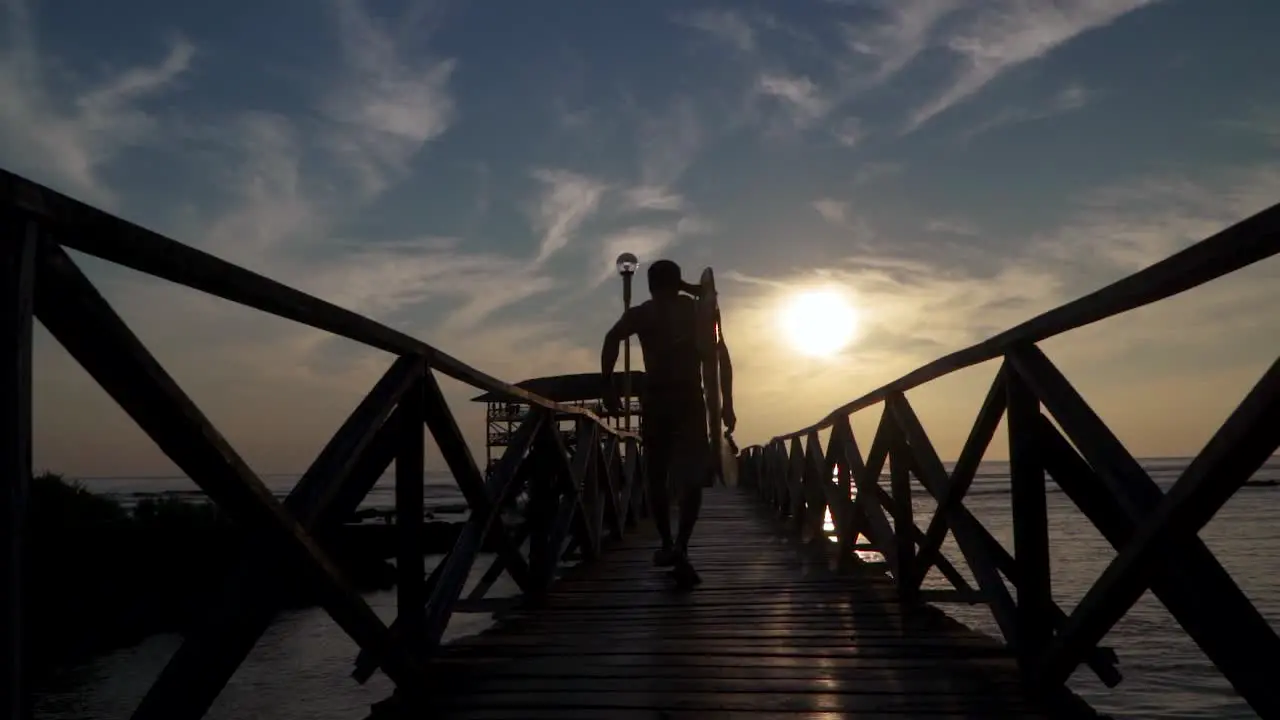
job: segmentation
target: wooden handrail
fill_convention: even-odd
[[[467,364],[433,346],[400,331],[88,205],[12,173],[0,169],[0,206],[14,207],[40,218],[42,229],[60,245],[153,276],[376,348],[396,355],[421,354],[431,368],[478,389],[508,394],[538,407],[583,417],[599,425],[607,433],[629,438],[635,435],[613,427],[586,408],[558,403],[501,380]]]

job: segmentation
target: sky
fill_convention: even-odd
[[[152,229],[396,327],[507,380],[597,369],[601,339],[622,308],[613,259],[622,251],[677,260],[691,278],[708,265],[717,272],[726,339],[734,355],[740,445],[810,424],[841,404],[928,361],[1124,276],[1280,200],[1280,97],[1274,41],[1280,5],[1268,0],[830,0],[726,3],[662,0],[641,3],[304,0],[203,3],[3,0],[0,21],[0,166]],[[393,359],[386,354],[75,254],[105,296],[241,454],[260,472],[301,472]],[[1277,264],[1272,261],[1143,311],[1049,340],[1043,346],[1136,456],[1192,456],[1275,358]],[[174,468],[46,332],[36,330],[35,465],[82,476],[167,474]],[[859,320],[850,345],[832,357],[803,356],[784,339],[782,309],[799,291],[833,287],[850,299]],[[995,370],[989,363],[909,393],[941,456],[956,456]],[[476,390],[442,382],[478,457],[483,457],[481,409],[468,401]],[[854,417],[865,447],[879,409]],[[988,457],[1007,456],[1002,435]]]

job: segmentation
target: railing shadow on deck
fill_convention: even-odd
[[[204,621],[190,630],[133,715],[134,719],[176,720],[202,717],[280,609],[276,591],[285,583],[308,582],[326,611],[361,649],[353,676],[362,683],[381,668],[404,694],[412,695],[455,610],[463,603],[479,603],[504,571],[533,602],[548,590],[560,561],[575,549],[589,561],[645,514],[640,445],[636,435],[617,430],[585,409],[558,404],[487,375],[410,336],[88,206],[5,171],[0,171],[0,220],[3,238],[0,286],[0,524],[3,595],[0,599],[0,694],[4,718],[29,718],[30,689],[23,668],[23,537],[31,459],[32,325],[37,319],[178,467],[249,536],[256,553],[243,557]],[[72,249],[396,355],[388,370],[341,426],[283,502],[278,501],[82,273],[64,248]],[[353,512],[394,460],[398,534],[397,618],[388,628],[348,583],[332,558],[332,530]],[[502,392],[530,406],[497,469],[486,482],[436,381],[436,372],[483,390]],[[470,516],[451,551],[426,577],[421,537],[425,429],[431,433],[469,506]],[[459,598],[485,538],[495,541],[496,558],[466,599]],[[529,491],[524,513],[507,528],[502,510],[523,490]],[[558,423],[576,423],[573,447],[567,447]]]
[[[1181,293],[1280,253],[1280,205],[1276,205],[1141,271],[975,345],[936,360],[837,409],[813,425],[745,449],[739,457],[739,483],[755,491],[802,533],[821,533],[828,509],[844,557],[856,557],[854,550],[873,550],[883,554],[903,602],[961,602],[988,605],[1001,634],[1033,690],[1057,693],[1082,662],[1110,689],[1122,682],[1114,652],[1097,644],[1149,588],[1260,717],[1280,717],[1280,685],[1274,677],[1280,639],[1196,534],[1280,446],[1280,359],[1273,364],[1165,494],[1036,344],[1054,336]],[[1116,549],[1118,554],[1070,613],[1054,602],[1050,582],[1046,473]],[[948,473],[904,393],[956,371],[997,359],[1001,365],[953,469]],[[1010,553],[964,505],[965,495],[1002,418],[1007,415],[1014,550]],[[881,404],[879,425],[864,460],[850,423],[850,414]],[[915,523],[911,500],[913,477],[938,504],[924,531]],[[973,588],[940,551],[950,531],[979,588]],[[954,586],[949,590],[922,589],[922,581],[933,566]],[[888,491],[879,482],[886,462],[890,465]],[[825,449],[818,435],[831,430]]]

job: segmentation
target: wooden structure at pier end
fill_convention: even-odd
[[[625,406],[618,412],[609,412],[603,405],[603,381],[599,373],[582,373],[529,379],[515,383],[516,387],[555,403],[582,408],[603,419],[612,420],[615,427],[634,427],[637,433],[641,432],[641,407],[637,397],[628,398]],[[486,474],[496,469],[505,450],[509,446],[531,405],[525,398],[498,391],[490,391],[472,398],[472,402],[485,403],[486,439]],[[567,446],[571,446],[576,437],[573,414],[558,414],[557,424]],[[637,396],[643,389],[644,371],[630,371],[630,388]],[[619,373],[613,378],[617,394],[620,398],[626,385],[623,373]]]
[[[1273,680],[1280,639],[1195,534],[1280,444],[1280,359],[1270,367],[1167,494],[1161,491],[1036,344],[1048,337],[1172,296],[1280,252],[1280,206],[1270,208],[1134,275],[911,373],[838,409],[811,426],[741,451],[737,486],[709,489],[694,546],[704,586],[681,594],[649,566],[655,538],[647,522],[640,440],[580,405],[561,403],[490,376],[415,338],[0,170],[0,583],[0,719],[25,720],[31,711],[23,620],[26,504],[31,474],[32,330],[37,321],[236,524],[254,551],[238,563],[132,715],[135,719],[184,720],[202,717],[280,609],[281,587],[303,582],[359,648],[352,672],[357,682],[380,670],[396,685],[396,695],[371,710],[376,717],[590,718],[759,716],[1088,717],[1096,713],[1066,688],[1066,679],[1082,664],[1110,688],[1121,682],[1116,653],[1098,642],[1149,588],[1260,717],[1280,717],[1280,685]],[[277,499],[90,283],[68,248],[385,351],[389,366],[282,502]],[[334,530],[394,462],[397,513],[397,617],[386,625],[351,587],[336,554]],[[1117,549],[1116,558],[1075,608],[1063,608],[1051,594],[1045,491],[1051,477]],[[987,361],[999,366],[955,467],[946,469],[904,393],[949,373]],[[420,542],[425,434],[429,431],[471,510],[466,526],[445,558],[427,574]],[[473,457],[437,381],[442,374],[523,407],[488,474]],[[980,460],[1004,416],[1009,434],[1014,541],[1004,548],[963,504]],[[442,644],[452,613],[469,605],[494,608],[496,622],[488,632]],[[952,602],[988,605],[1000,636],[984,636],[952,620],[940,609]],[[879,428],[863,453],[848,417],[871,407],[880,409]],[[485,597],[503,573],[518,587],[519,597],[495,603]],[[913,518],[911,496],[922,489],[938,501],[933,517]],[[949,591],[921,587],[931,566],[952,582]],[[515,519],[498,510],[522,492],[529,500]],[[484,543],[495,549],[491,565],[473,568]],[[948,532],[955,537],[961,558],[941,552]],[[876,550],[884,562],[861,561],[859,550]]]

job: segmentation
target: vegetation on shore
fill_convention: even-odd
[[[131,510],[60,475],[46,472],[32,479],[27,541],[27,604],[30,654],[37,671],[85,659],[96,653],[133,644],[152,634],[181,630],[202,616],[249,541],[213,503],[193,503],[174,498],[143,499]],[[389,568],[383,563],[349,562],[337,557],[341,565],[362,571],[349,578],[360,590],[390,587]],[[310,603],[305,590],[296,590],[284,602],[293,607]]]

